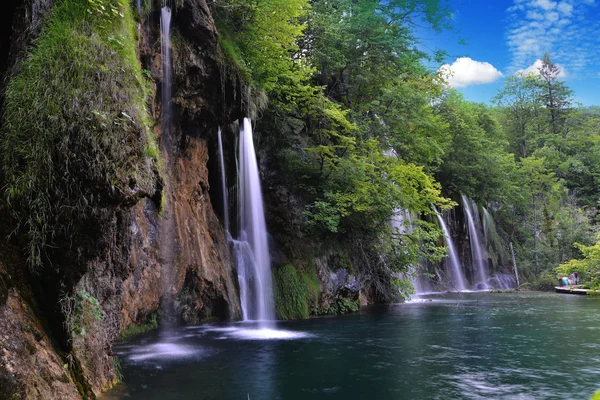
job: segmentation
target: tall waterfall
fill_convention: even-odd
[[[255,320],[266,321],[275,319],[275,314],[272,290],[272,282],[266,226],[257,161],[254,147],[251,122],[245,117],[240,133],[239,154],[239,180],[238,184],[239,198],[239,236],[234,245],[240,289],[240,295],[244,320]]]
[[[165,200],[162,206],[162,216],[159,221],[158,232],[161,269],[162,300],[161,309],[162,307],[161,317],[164,317],[161,324],[167,325],[175,322],[175,307],[173,293],[175,258],[175,250],[177,246],[175,236],[175,224],[172,206],[171,187],[171,171],[167,170],[165,175],[163,191],[165,195]],[[161,145],[163,159],[168,160],[171,150],[171,138],[172,114],[170,109],[171,97],[171,84],[170,35],[170,24],[171,14],[170,9],[164,7],[161,12],[161,51],[163,79],[161,87],[162,91],[162,122]]]
[[[169,154],[171,153],[171,140],[172,118],[171,101],[172,93],[171,58],[170,37],[171,9],[166,6],[161,9],[161,19],[160,23],[161,29],[161,45],[162,77],[162,140],[164,140],[164,146]]]
[[[464,276],[461,268],[461,264],[455,246],[448,228],[442,216],[439,211],[435,209],[437,217],[442,228],[444,235],[445,242],[449,250],[449,256],[447,259],[447,263],[449,263],[452,280],[452,282],[457,290],[461,291],[467,289]]]
[[[229,223],[228,194],[226,179],[226,175],[223,150],[221,129],[219,127],[218,132],[218,145],[220,161],[221,183],[223,202],[223,207],[224,225],[227,237],[229,238],[229,231],[230,227]]]
[[[487,252],[482,244],[481,226],[481,222],[476,204],[473,200],[461,194],[464,210],[466,215],[469,232],[469,239],[470,243],[472,267],[476,267],[476,275],[473,283],[475,287],[478,285],[484,289],[488,289],[488,271]]]

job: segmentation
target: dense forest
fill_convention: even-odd
[[[15,335],[0,344],[0,361],[0,397],[25,393],[22,398],[91,398],[119,381],[119,366],[111,351],[113,342],[164,324],[233,320],[245,316],[235,272],[236,204],[226,202],[240,191],[236,140],[243,118],[251,118],[264,197],[277,319],[349,313],[366,304],[395,302],[410,298],[417,274],[435,283],[449,279],[443,267],[449,251],[440,222],[445,215],[461,252],[467,254],[466,201],[483,216],[486,259],[492,273],[517,275],[521,289],[552,290],[562,276],[579,273],[585,289],[600,289],[600,108],[579,106],[551,54],[545,53],[537,72],[511,74],[489,104],[470,102],[451,85],[445,49],[429,49],[418,35],[424,31],[442,33],[454,31],[452,6],[445,0],[215,0],[131,1],[123,0],[10,0],[0,42],[0,216],[0,312],[0,328]],[[43,348],[50,349],[36,362],[41,378],[27,374],[27,359]],[[173,21],[170,42],[165,42],[164,10]]]

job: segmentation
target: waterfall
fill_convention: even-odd
[[[136,0],[136,8],[138,12],[138,15],[141,16],[142,7],[141,6],[141,0]]]
[[[223,206],[224,226],[226,232],[226,236],[229,238],[230,235],[229,232],[230,227],[229,222],[228,196],[227,192],[226,175],[223,150],[221,129],[219,127],[218,132],[218,146],[220,161],[221,182],[223,202]]]
[[[257,161],[253,142],[252,127],[249,119],[245,118],[240,130],[238,187],[239,195],[239,235],[238,240],[234,241],[234,249],[237,266],[241,301],[244,320],[255,320],[266,321],[275,319],[275,315],[272,291],[272,282],[266,226]]]
[[[161,324],[168,325],[175,322],[175,305],[173,295],[173,289],[175,261],[175,250],[177,246],[176,242],[174,212],[172,205],[171,188],[171,171],[168,170],[165,175],[163,191],[165,199],[162,205],[162,216],[159,222],[158,230],[161,271],[162,299]],[[162,155],[168,166],[168,159],[170,154],[172,117],[170,109],[171,97],[170,28],[171,11],[165,6],[161,12],[161,52],[163,77],[162,84],[162,126],[161,141]]]
[[[170,36],[171,10],[166,6],[161,9],[161,19],[160,23],[161,29],[161,42],[162,80],[162,132],[161,137],[164,141],[165,147],[168,153],[171,154],[171,137],[172,119],[171,100],[172,94],[171,59]]]
[[[447,264],[449,261],[452,280],[452,282],[457,290],[461,291],[466,289],[465,279],[461,268],[461,264],[453,241],[448,228],[442,216],[439,211],[435,209],[437,217],[442,228],[446,245],[449,249],[449,256],[447,259]]]
[[[483,289],[487,289],[488,271],[487,252],[483,249],[481,237],[481,222],[477,207],[473,200],[461,194],[463,205],[467,220],[471,253],[472,268],[476,267],[476,275],[474,281],[474,287],[480,285]]]
[[[394,209],[394,215],[390,218],[389,223],[390,227],[395,230],[397,235],[403,235],[412,231],[412,216],[409,210],[402,208]],[[408,276],[415,291],[415,296],[418,297],[420,293],[423,293],[421,282],[419,278],[418,266],[410,265],[408,272]]]

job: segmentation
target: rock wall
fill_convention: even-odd
[[[77,267],[84,274],[66,279],[58,274],[53,281],[45,281],[46,290],[41,294],[21,259],[13,265],[2,268],[3,256],[0,252],[0,379],[0,397],[62,399],[93,397],[117,382],[111,345],[123,331],[133,324],[140,324],[167,302],[173,306],[162,318],[184,323],[196,323],[206,320],[239,318],[241,314],[235,270],[223,228],[211,204],[209,175],[219,171],[208,171],[207,164],[218,126],[229,124],[242,116],[241,83],[235,70],[227,64],[218,44],[218,34],[205,0],[186,0],[173,16],[173,107],[175,112],[172,151],[162,150],[164,163],[156,174],[156,192],[132,204],[117,204],[102,211],[105,224],[96,252],[86,255],[85,264]],[[34,0],[22,5],[14,15],[15,26],[23,28],[12,33],[11,46],[4,60],[16,60],[24,54],[25,45],[39,32],[39,22],[52,3],[48,0]],[[143,67],[149,70],[154,80],[155,99],[160,99],[161,61],[158,11],[140,21],[140,59]],[[161,132],[161,103],[156,100],[149,104],[154,118],[155,132],[162,144],[167,143]],[[22,277],[17,284],[7,278],[18,271]],[[1,66],[9,71],[12,65],[8,61]],[[163,284],[168,275],[169,285]]]

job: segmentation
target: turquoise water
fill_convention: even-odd
[[[367,309],[353,315],[278,323],[276,332],[252,330],[248,324],[206,325],[179,328],[173,331],[153,332],[115,346],[115,352],[120,358],[125,382],[101,398],[112,399],[360,399],[588,399],[596,389],[600,389],[600,299],[595,297],[536,293],[510,294],[473,293],[430,297],[431,301]]]

